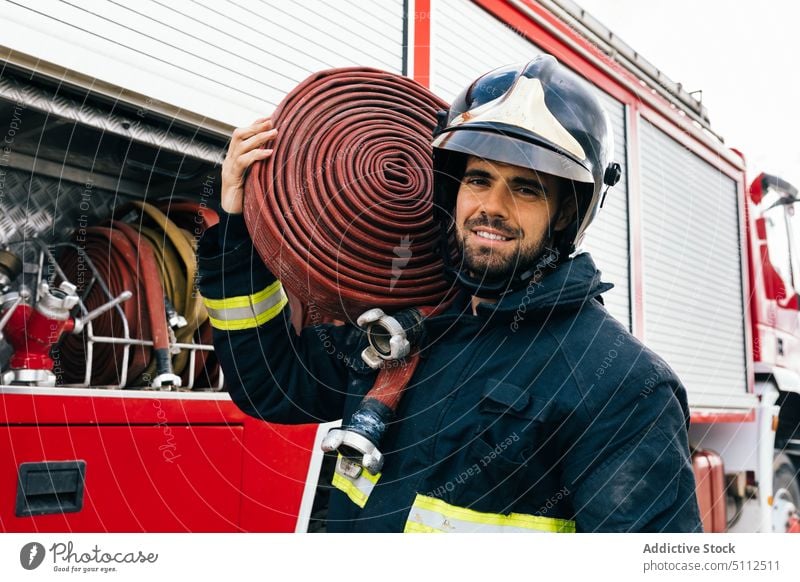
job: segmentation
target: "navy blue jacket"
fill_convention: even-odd
[[[419,365],[380,447],[385,455],[384,469],[362,509],[342,492],[334,491],[329,505],[329,531],[404,531],[415,499],[441,500],[443,507],[473,510],[469,515],[517,515],[553,518],[553,523],[573,523],[577,531],[701,532],[687,438],[689,416],[685,391],[672,369],[608,314],[598,297],[612,286],[602,282],[590,255],[582,253],[547,272],[540,282],[503,298],[497,305],[480,303],[474,316],[466,293],[448,312],[426,321],[427,339]],[[366,344],[362,332],[353,326],[317,325],[294,334],[287,305],[280,314],[259,327],[237,331],[214,331],[214,342],[232,400],[246,413],[275,423],[305,423],[348,419],[377,375],[361,361],[360,353]],[[254,294],[276,280],[255,254],[241,217],[224,215],[220,225],[207,231],[200,243],[201,293],[209,299]]]

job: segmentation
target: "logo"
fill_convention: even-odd
[[[390,291],[392,291],[402,274],[403,268],[409,263],[412,253],[410,235],[404,235],[401,240],[399,245],[394,247],[393,249],[395,257],[392,260],[392,275],[390,283]]]
[[[20,552],[20,562],[23,568],[27,570],[33,570],[40,566],[45,557],[45,549],[42,544],[35,542],[31,542],[24,545]]]

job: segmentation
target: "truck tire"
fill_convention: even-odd
[[[773,467],[773,531],[782,533],[788,530],[793,506],[795,512],[800,511],[800,472],[787,455],[779,452],[775,455]]]

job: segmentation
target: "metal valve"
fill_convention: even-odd
[[[172,330],[185,327],[188,323],[185,317],[180,314],[166,295],[164,298],[165,308],[168,324]]]
[[[38,300],[35,307],[38,312],[49,318],[62,321],[69,319],[71,310],[79,303],[80,299],[76,292],[77,288],[75,285],[67,281],[63,281],[57,288],[51,288],[47,281],[42,281],[38,290]]]
[[[7,384],[20,384],[40,386],[54,386],[57,378],[53,372],[54,362],[49,352],[65,333],[80,333],[88,322],[132,296],[131,292],[127,291],[111,301],[95,309],[82,318],[72,318],[70,312],[80,301],[75,284],[65,281],[53,289],[45,280],[38,286],[38,298],[34,305],[30,305],[31,294],[23,285],[18,293],[8,293],[3,298],[3,315],[0,321],[0,327],[5,333],[7,341],[14,349],[9,368],[3,375],[2,381]]]

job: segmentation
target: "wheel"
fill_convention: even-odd
[[[775,457],[773,468],[773,532],[786,532],[796,527],[797,514],[800,510],[800,473],[788,456],[779,452]]]

